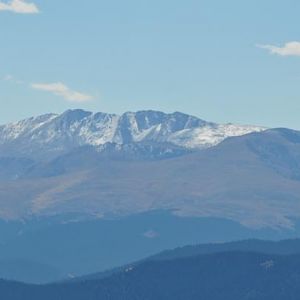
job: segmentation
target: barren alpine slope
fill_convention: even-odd
[[[231,125],[218,125],[179,113],[167,114],[152,111],[133,113],[127,113],[120,117],[115,115],[95,114],[82,111],[69,111],[60,116],[49,115],[2,127],[1,152],[7,154],[10,147],[16,148],[18,158],[3,159],[2,163],[10,166],[2,169],[0,185],[0,207],[1,217],[5,219],[24,219],[36,216],[50,216],[62,214],[79,214],[86,217],[120,217],[155,210],[167,210],[181,216],[215,217],[233,220],[250,227],[293,228],[293,219],[299,217],[300,174],[298,166],[299,162],[299,132],[286,129],[265,130],[258,127],[242,127]],[[5,177],[11,165],[18,173],[11,172]],[[28,147],[33,150],[29,152],[25,151]],[[234,135],[238,137],[225,138]],[[241,135],[253,131],[257,132]]]

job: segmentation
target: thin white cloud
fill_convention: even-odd
[[[259,48],[266,49],[272,54],[274,54],[282,56],[300,56],[300,42],[294,41],[287,43],[281,47],[280,46],[268,45],[258,45]]]
[[[18,84],[22,84],[25,83],[21,80],[17,79],[13,76],[9,74],[8,74],[3,77],[2,78],[3,82],[4,81],[10,82]]]
[[[85,102],[92,100],[93,97],[89,95],[75,91],[71,89],[64,84],[60,82],[56,82],[58,83],[34,83],[30,86],[34,89],[52,93],[54,95],[63,97],[67,101],[80,103]]]
[[[7,81],[12,81],[14,79],[13,76],[8,74],[9,75],[5,75],[2,80]]]
[[[5,2],[0,1],[0,11],[8,11],[21,14],[34,14],[39,13],[39,10],[35,3],[27,2],[24,0],[12,0],[10,1],[5,3]]]

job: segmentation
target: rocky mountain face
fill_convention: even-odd
[[[170,114],[154,111],[127,112],[120,116],[114,114],[98,113],[93,113],[81,110],[69,110],[60,115],[48,114],[6,125],[0,126],[0,156],[22,156],[41,160],[53,158],[81,146],[93,146],[100,152],[108,147],[102,147],[107,143],[119,145],[146,143],[151,143],[155,145],[164,144],[167,150],[169,145],[187,149],[198,149],[211,147],[231,136],[238,136],[252,132],[265,130],[257,126],[246,126],[229,124],[221,125],[204,121],[198,118],[177,112]]]

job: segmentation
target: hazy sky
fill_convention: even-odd
[[[88,110],[120,113],[128,110],[155,109],[168,112],[179,111],[190,113],[211,121],[260,124],[275,127],[285,126],[300,129],[300,53],[299,0],[253,0],[249,1],[233,0],[183,0],[84,0],[63,1],[59,0],[0,0],[0,123],[49,112],[61,112],[70,108],[83,108]]]

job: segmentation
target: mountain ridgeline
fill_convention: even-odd
[[[188,255],[185,249],[176,249],[112,271],[75,280],[45,285],[31,285],[7,281],[0,281],[1,296],[8,300],[36,300],[40,299],[83,300],[107,299],[122,300],[132,299],[147,300],[159,299],[164,300],[206,299],[217,300],[225,299],[240,300],[298,300],[300,289],[300,267],[299,240],[284,241],[276,243],[252,240],[226,244],[215,245],[190,246]]]
[[[159,144],[165,144],[166,149],[170,145],[188,149],[195,149],[213,146],[230,136],[240,135],[255,131],[260,131],[265,128],[254,126],[244,126],[229,124],[222,125],[204,121],[196,117],[177,112],[170,114],[154,111],[127,112],[120,116],[115,114],[93,113],[81,110],[70,110],[60,115],[54,114],[48,114],[5,125],[0,127],[0,156],[23,156],[34,159],[48,160],[83,146],[91,145],[100,152],[107,147],[98,147],[106,144],[123,145],[144,143],[151,144],[155,147]],[[120,147],[123,151],[127,149]]]

